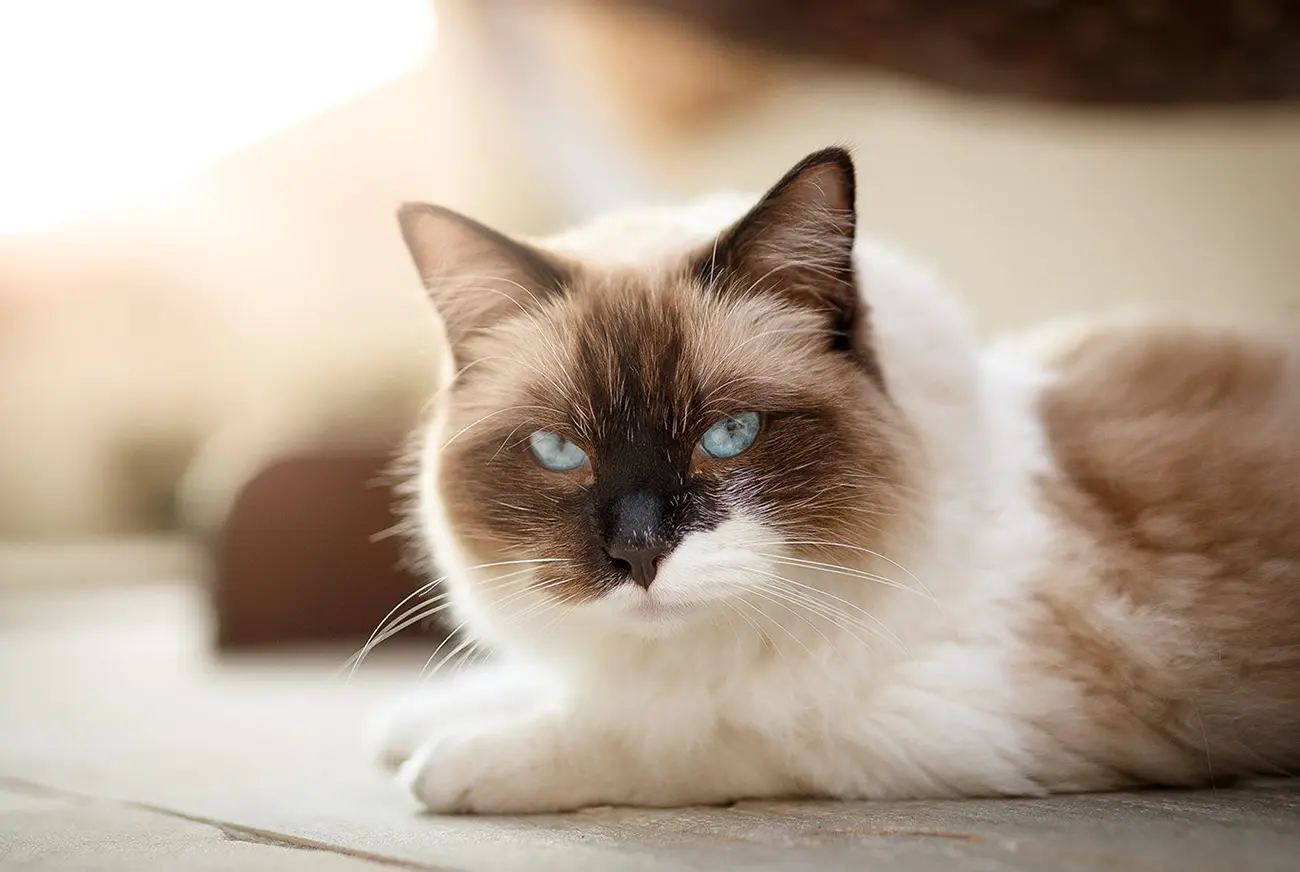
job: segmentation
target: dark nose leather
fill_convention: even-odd
[[[666,553],[668,549],[656,546],[642,547],[624,544],[612,544],[606,547],[606,551],[612,560],[628,572],[634,582],[647,590],[656,577],[659,563]]]
[[[612,562],[630,576],[631,580],[643,588],[648,588],[654,580],[661,560],[671,550],[670,537],[666,535],[663,502],[659,496],[647,489],[637,489],[621,494],[611,502],[603,545]]]

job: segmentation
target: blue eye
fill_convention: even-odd
[[[556,472],[575,471],[588,463],[588,456],[580,447],[556,433],[549,431],[540,430],[532,433],[529,438],[531,452],[539,465],[548,470]]]
[[[715,458],[728,458],[737,456],[752,446],[758,435],[760,427],[760,416],[754,412],[742,412],[724,419],[713,425],[702,437],[699,444],[704,453]]]

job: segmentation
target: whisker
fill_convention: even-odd
[[[882,622],[869,612],[859,606],[823,590],[796,582],[783,576],[762,570],[753,570],[758,574],[783,584],[789,585],[796,590],[784,591],[788,595],[798,595],[807,607],[819,610],[823,616],[833,621],[841,619],[846,621],[875,637],[890,641],[901,648],[906,648],[903,642]],[[817,599],[817,594],[827,597],[860,613],[876,627],[864,624],[852,615],[830,604]]]
[[[791,540],[774,537],[770,539],[735,543],[737,546],[748,547],[765,546],[769,547],[774,545],[785,546],[796,546],[831,547],[844,549],[863,554],[882,561],[898,569],[905,574],[919,586],[923,592],[933,600],[933,594],[925,583],[909,569],[896,561],[876,551],[863,547],[831,540],[813,539],[797,539]]]
[[[490,419],[501,414],[527,409],[547,411],[558,415],[558,411],[545,406],[531,405],[520,405],[497,409],[484,415],[470,424],[464,427],[449,439],[439,445],[437,450],[439,454],[468,431]]]
[[[407,628],[416,624],[427,620],[452,607],[454,603],[449,600],[439,603],[420,603],[409,609],[393,621],[367,645],[353,655],[348,662],[352,663],[352,672],[348,675],[349,680],[367,656],[378,646]],[[349,664],[345,663],[340,669],[339,674]]]
[[[926,592],[919,591],[912,587],[877,574],[849,567],[781,555],[757,552],[762,556],[780,564],[811,569],[822,572],[861,579],[909,593],[933,601],[933,597]]]
[[[795,540],[782,543],[788,545],[802,545],[843,548],[867,555],[883,561],[900,570],[919,585],[923,591],[933,599],[933,594],[921,579],[900,563],[878,552],[859,546],[826,540]]]
[[[446,581],[448,575],[443,575],[421,586],[398,602],[379,622],[366,641],[339,669],[335,677],[351,665],[348,680],[352,678],[364,657],[376,646],[402,629],[424,618],[412,619],[394,629],[392,625],[403,620],[414,611],[428,607],[431,603],[421,603],[394,618],[400,609],[412,599],[425,594],[438,584]],[[557,558],[535,558],[492,562],[468,567],[463,571],[467,573],[506,566],[523,566],[520,570],[494,577],[485,582],[495,587],[495,583],[523,574],[542,564],[565,563],[570,561]],[[444,598],[448,593],[443,593],[433,599]]]
[[[417,678],[417,682],[424,682],[427,678],[432,679],[437,673],[449,660],[469,647],[478,644],[472,637],[466,637],[446,655],[430,670],[430,666],[445,642],[436,649],[429,657]],[[463,628],[464,622],[447,638],[450,639]]]
[[[828,637],[810,620],[798,612],[773,588],[766,587],[747,591],[751,594],[781,607],[802,621],[812,629],[834,650],[835,647]],[[795,639],[810,657],[814,656],[812,652],[804,642],[780,622],[775,623]]]
[[[881,638],[880,633],[872,628],[852,619],[852,617],[823,603],[815,602],[811,598],[796,591],[783,590],[769,583],[762,586],[765,591],[809,612],[815,617],[828,621],[833,626],[849,635],[857,642],[865,647],[872,648],[872,640]],[[812,622],[804,620],[815,628],[835,653],[843,660],[847,661],[841,649]],[[865,639],[856,633],[855,629],[865,632],[869,638]],[[777,577],[773,580],[781,580]]]

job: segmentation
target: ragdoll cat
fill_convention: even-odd
[[[1300,342],[1297,335],[1131,324],[1082,326],[1032,346],[979,353],[963,315],[924,274],[855,236],[854,166],[843,149],[809,155],[758,201],[720,198],[684,210],[623,215],[535,245],[513,240],[442,208],[413,204],[400,212],[404,236],[445,324],[455,379],[438,399],[419,474],[421,533],[437,558],[457,620],[497,655],[495,664],[461,671],[382,714],[377,747],[424,806],[440,812],[544,812],[607,804],[670,806],[769,797],[890,798],[1037,794],[1154,784],[1188,785],[1300,767]]]

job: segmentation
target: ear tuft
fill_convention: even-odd
[[[703,258],[698,272],[702,280],[719,294],[770,295],[796,306],[812,308],[825,313],[834,346],[845,351],[854,346],[864,324],[864,305],[859,301],[853,257],[856,232],[855,175],[852,159],[844,148],[832,147],[813,153],[794,166],[741,220],[723,234]]]
[[[567,281],[565,266],[546,252],[498,232],[452,210],[424,203],[405,203],[397,212],[402,234],[423,283],[443,319],[451,346],[460,363],[465,362],[467,340],[472,334],[517,311],[526,310],[548,297],[562,293]]]
[[[843,148],[828,148],[804,158],[770,189],[748,213],[721,236],[701,266],[701,277],[729,292],[781,295],[794,304],[840,310],[856,301],[852,255],[856,232],[854,164]]]

